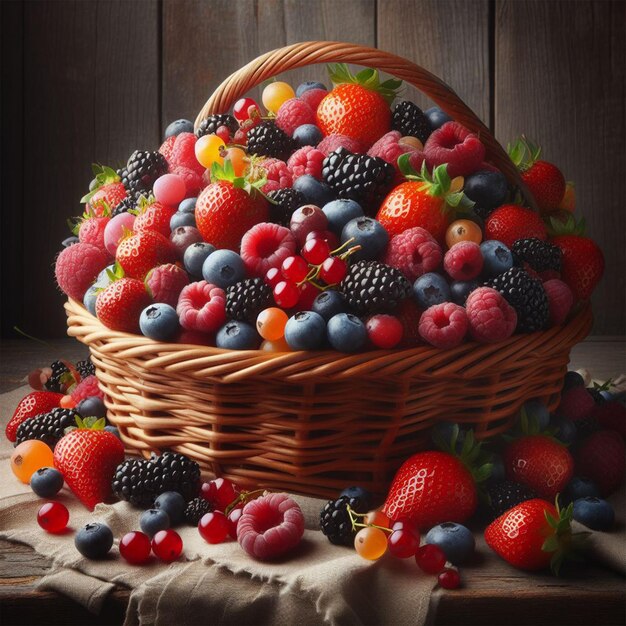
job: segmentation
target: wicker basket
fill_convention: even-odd
[[[210,347],[159,343],[142,336],[116,332],[105,327],[77,301],[67,301],[68,333],[89,346],[111,422],[117,426],[128,449],[145,455],[168,448],[189,455],[211,474],[227,477],[243,485],[256,485],[327,497],[349,484],[359,484],[383,495],[395,470],[409,455],[425,446],[430,428],[439,420],[454,420],[473,426],[479,438],[491,437],[509,428],[525,398],[542,397],[552,409],[557,403],[572,346],[587,336],[592,322],[590,306],[582,306],[567,324],[542,332],[516,336],[496,345],[465,343],[448,352],[427,347],[346,355],[331,351],[275,353],[256,351],[227,351]],[[332,42],[312,42],[289,46],[263,55],[230,76],[215,92],[199,114],[198,121],[212,113],[226,111],[236,99],[264,80],[283,71],[310,64],[340,61],[375,67],[417,86],[458,121],[481,135],[490,160],[501,168],[512,183],[523,189],[516,169],[489,131],[445,83],[409,61],[375,49]]]

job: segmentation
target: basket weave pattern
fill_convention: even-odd
[[[227,477],[244,486],[255,485],[325,497],[335,496],[347,484],[358,484],[383,495],[396,468],[412,453],[424,448],[430,428],[439,420],[452,420],[473,426],[479,439],[493,436],[509,428],[524,400],[533,397],[543,398],[551,409],[556,407],[571,348],[588,334],[592,321],[590,306],[583,307],[566,325],[527,335],[516,335],[497,345],[465,343],[447,352],[424,346],[404,350],[378,351],[347,355],[331,351],[275,353],[256,351],[230,351],[201,346],[159,343],[145,337],[112,331],[104,326],[79,303],[70,299],[65,306],[68,317],[68,333],[89,346],[111,422],[118,427],[127,449],[144,454],[169,449],[188,455],[214,475]],[[522,192],[526,191],[518,172],[487,128],[446,84],[422,68],[399,57],[372,48],[332,42],[311,42],[294,45],[262,55],[227,78],[203,107],[196,123],[211,113],[224,112],[238,98],[270,76],[305,65],[339,61],[375,67],[415,85],[467,128],[479,133],[489,157]]]

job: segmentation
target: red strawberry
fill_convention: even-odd
[[[94,429],[80,428],[72,431],[63,437],[56,445],[54,451],[54,465],[63,475],[65,482],[78,498],[88,509],[93,510],[96,504],[110,500],[112,496],[111,485],[115,469],[124,459],[124,447],[119,438],[113,434],[95,427],[104,427],[104,418],[94,425]]]
[[[20,401],[6,427],[6,435],[10,442],[15,442],[18,428],[22,422],[37,415],[48,412],[52,409],[58,407],[63,394],[46,391],[35,391],[28,394]]]
[[[561,267],[562,280],[570,287],[576,300],[587,300],[601,279],[604,272],[605,263],[602,251],[595,242],[588,238],[573,234],[557,236],[551,239],[552,243],[561,249],[562,254]]]
[[[588,416],[595,406],[595,401],[585,386],[580,386],[571,388],[563,392],[559,405],[554,412],[557,416],[572,420],[578,420],[583,419]]]
[[[576,466],[578,475],[585,476],[589,478],[597,484],[603,496],[607,496],[617,490],[624,480],[625,460],[626,454],[624,441],[617,432],[610,430],[603,430],[594,433],[585,440],[576,453]]]
[[[551,500],[567,485],[573,474],[574,461],[566,447],[549,436],[541,435],[528,435],[510,443],[504,451],[504,464],[508,479],[525,485],[529,487],[542,497]]]
[[[549,502],[539,499],[532,499],[521,503],[506,512],[491,523],[485,530],[485,538],[487,545],[506,561],[517,568],[530,571],[544,569],[551,566],[556,573],[565,555],[564,547],[572,540],[571,527],[572,505],[562,512]]]
[[[546,228],[539,214],[530,209],[516,205],[511,204],[501,206],[492,212],[485,223],[485,239],[494,239],[500,241],[510,248],[517,239],[535,238],[546,241],[547,237]]]
[[[596,419],[599,424],[604,428],[609,430],[613,430],[619,433],[626,440],[626,407],[618,401],[608,401],[603,403],[596,405],[591,412],[591,417]]]
[[[151,299],[142,280],[127,278],[122,278],[113,282],[100,292],[96,301],[96,313],[98,318],[104,325],[113,330],[134,333],[139,333],[139,317],[143,309],[150,305]]]
[[[116,260],[124,271],[125,275],[132,278],[143,279],[149,271],[158,265],[168,263],[175,263],[177,259],[177,252],[169,240],[161,234],[151,230],[147,230],[124,238],[119,244],[116,251]]]
[[[81,199],[81,203],[86,203],[85,212],[90,215],[101,217],[106,213],[110,213],[127,195],[126,189],[120,181],[119,175],[110,167],[98,165],[94,165],[93,169],[95,184],[92,190]]]
[[[133,225],[133,232],[138,233],[151,230],[169,238],[170,232],[170,220],[176,211],[174,207],[169,206],[157,201],[152,197],[148,199],[142,197],[139,202],[137,215]]]
[[[345,64],[329,65],[331,80],[337,85],[321,100],[316,113],[317,122],[324,135],[341,134],[358,141],[365,146],[369,147],[391,129],[391,114],[390,105],[401,82],[393,78],[380,84],[377,70],[364,69],[354,76]]]

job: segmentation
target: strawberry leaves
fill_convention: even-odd
[[[533,143],[524,135],[513,142],[507,145],[507,151],[513,163],[522,171],[529,169],[541,157],[541,147]]]
[[[584,236],[586,229],[586,220],[583,218],[577,222],[573,215],[569,214],[565,221],[551,217],[548,227],[548,233],[552,236],[571,235]]]
[[[80,203],[86,203],[90,201],[93,196],[102,186],[120,181],[121,180],[116,171],[109,167],[94,163],[92,166],[92,171],[94,175],[94,179],[91,184],[89,193],[85,195],[80,199]]]
[[[232,183],[233,187],[245,190],[248,194],[261,193],[261,188],[267,183],[267,179],[265,171],[262,167],[252,168],[254,172],[259,172],[255,180],[250,176],[245,177],[241,176],[236,176],[232,162],[226,158],[223,166],[217,162],[213,162],[210,173],[212,182],[223,181]]]
[[[336,85],[349,83],[359,85],[382,96],[385,101],[390,105],[398,95],[403,82],[399,79],[391,78],[381,82],[377,69],[367,68],[360,70],[355,76],[351,71],[347,65],[342,63],[336,64],[328,64],[327,69],[330,80]]]

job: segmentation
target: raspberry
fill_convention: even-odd
[[[267,185],[266,185],[261,189],[265,194],[280,188],[291,187],[293,182],[291,173],[288,168],[287,164],[283,161],[275,158],[268,158],[260,161],[260,166],[263,170],[268,182],[274,182],[278,184],[278,188],[272,185],[266,189]]]
[[[272,192],[279,191],[277,190],[281,189],[280,183],[276,181],[270,180],[272,181],[268,181],[262,188],[261,191],[266,195],[270,194]]]
[[[107,217],[92,217],[84,220],[80,226],[78,236],[80,242],[91,244],[101,249],[105,250],[104,235],[104,231],[111,218]]]
[[[195,154],[195,145],[198,138],[192,133],[180,133],[176,138],[173,144],[170,157],[168,161],[172,170],[176,167],[184,167],[195,171],[198,175],[202,175],[205,169],[198,161]]]
[[[560,325],[565,321],[573,305],[573,295],[569,286],[562,281],[557,279],[550,279],[543,283],[544,288],[548,297],[550,316],[550,321],[552,325]]]
[[[175,134],[174,136],[168,137],[163,143],[159,149],[159,151],[165,158],[167,162],[171,165],[171,156],[173,151],[173,147],[176,141],[177,136]]]
[[[294,181],[299,177],[303,175],[308,174],[312,176],[318,180],[322,180],[322,164],[325,157],[324,153],[317,149],[311,146],[304,146],[293,153],[287,162],[287,166],[291,174]]]
[[[71,393],[72,400],[77,404],[85,398],[96,396],[103,400],[104,395],[98,386],[98,381],[95,375],[90,375],[83,379],[75,388]]]
[[[180,294],[176,309],[181,325],[184,329],[210,333],[216,331],[226,320],[225,306],[226,296],[223,290],[205,281],[198,281],[190,284],[183,288]]]
[[[408,298],[401,302],[395,312],[395,316],[399,319],[403,327],[403,334],[402,345],[410,347],[422,343],[421,337],[419,333],[419,324],[423,311],[413,298]]]
[[[299,98],[302,101],[309,105],[310,108],[314,111],[316,111],[320,103],[323,99],[328,93],[326,89],[316,88],[305,91]]]
[[[185,198],[193,197],[197,197],[202,189],[205,185],[202,175],[195,170],[182,166],[175,166],[170,172],[177,175],[184,179],[186,189]]]
[[[296,254],[296,239],[289,229],[273,223],[264,222],[256,225],[246,232],[242,238],[240,252],[249,276],[254,277],[264,277],[269,268],[279,268],[285,259]]]
[[[427,342],[440,349],[449,349],[457,346],[462,342],[468,330],[469,324],[467,314],[464,308],[453,303],[447,302],[429,307],[422,315],[419,324],[419,334]]]
[[[390,131],[381,137],[367,152],[369,156],[381,158],[391,164],[399,172],[397,162],[399,156],[407,152],[416,152],[412,147],[406,144],[400,144],[399,141],[403,135],[398,131]]]
[[[427,164],[430,170],[439,165],[448,163],[447,173],[452,178],[460,175],[464,176],[473,173],[480,167],[485,155],[485,149],[478,137],[456,122],[448,122],[431,134],[424,147],[424,153]]]
[[[462,241],[453,245],[446,253],[444,257],[444,268],[451,278],[455,280],[466,281],[476,278],[482,270],[483,266],[483,257],[479,245],[471,241]]]
[[[57,282],[62,291],[70,297],[76,300],[81,300],[87,290],[96,279],[101,270],[109,264],[110,256],[106,251],[89,243],[78,243],[62,250],[56,259],[55,274]]]
[[[557,416],[569,419],[573,421],[581,420],[587,417],[596,405],[592,396],[585,387],[578,386],[569,389],[562,394],[560,403],[555,412]]]
[[[362,145],[358,141],[346,136],[339,134],[331,134],[327,136],[318,144],[317,149],[327,156],[332,152],[333,152],[343,146],[348,152],[355,154],[364,152]]]
[[[275,121],[277,126],[289,136],[293,135],[296,128],[304,124],[315,124],[316,120],[314,110],[305,102],[296,98],[291,98],[283,103],[278,110]]]
[[[517,315],[515,310],[498,291],[488,287],[479,287],[470,293],[466,301],[466,309],[470,333],[473,339],[482,343],[494,343],[502,341],[512,335],[517,325]]]
[[[230,129],[226,125],[222,125],[216,129],[215,134],[222,139],[228,145],[231,141]]]
[[[436,270],[441,263],[443,254],[440,246],[428,231],[420,227],[415,227],[406,230],[400,234],[393,237],[388,246],[383,262],[388,265],[401,271],[409,280],[414,281],[423,274]]]
[[[237,525],[237,539],[242,548],[251,556],[260,560],[267,560],[275,558],[292,549],[299,544],[304,533],[304,516],[298,504],[285,493],[271,493],[253,500],[246,504]]]
[[[152,295],[154,302],[166,303],[174,307],[176,307],[182,289],[189,284],[188,275],[183,269],[176,265],[172,264],[166,264],[157,267],[150,271],[145,280],[146,284]]]

